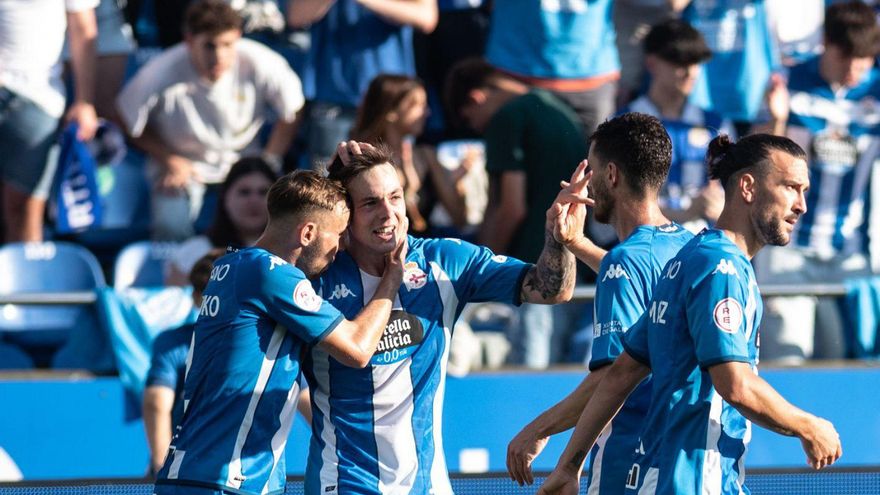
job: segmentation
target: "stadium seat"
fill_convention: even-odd
[[[34,361],[26,352],[16,345],[0,342],[0,370],[22,370],[34,368]]]
[[[113,286],[118,291],[130,287],[160,287],[165,285],[165,265],[177,248],[177,243],[140,241],[128,245],[121,250],[116,259],[114,267]]]
[[[66,294],[81,292],[85,294],[106,286],[103,274],[96,258],[85,247],[65,242],[45,242],[41,243],[10,243],[0,247],[0,296],[21,295],[41,293]],[[47,364],[51,354],[66,341],[69,333],[78,325],[97,325],[93,307],[86,304],[6,304],[0,307],[0,330],[5,341],[19,345],[30,352],[38,366]],[[34,299],[44,299],[36,294]]]

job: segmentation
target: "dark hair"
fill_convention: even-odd
[[[659,119],[646,114],[632,112],[623,114],[600,124],[589,140],[593,145],[593,152],[606,162],[614,162],[622,171],[626,182],[633,191],[642,196],[649,191],[658,191],[667,179],[672,156],[672,147],[670,138]]]
[[[351,181],[362,173],[374,167],[386,164],[394,165],[393,158],[393,154],[390,148],[384,144],[379,144],[371,148],[363,149],[361,154],[353,154],[345,165],[338,157],[332,162],[328,168],[328,175],[329,179],[337,181],[346,187]]]
[[[226,250],[222,248],[213,248],[206,254],[197,260],[189,274],[189,281],[195,292],[203,293],[209,281],[214,261],[225,254]]]
[[[238,12],[230,6],[228,2],[221,0],[200,0],[191,4],[187,9],[184,18],[183,32],[189,35],[197,35],[201,34],[216,35],[232,30],[240,30],[242,26],[242,19]]]
[[[877,54],[880,41],[880,33],[874,11],[871,7],[860,1],[852,1],[844,3],[838,3],[830,6],[826,11],[824,25],[824,31],[825,43],[834,45],[841,49],[844,55],[854,57],[872,57]]]
[[[400,75],[380,74],[372,80],[358,109],[355,122],[350,132],[351,139],[364,142],[375,143],[383,139],[389,123],[387,116],[398,108],[405,98],[415,90],[424,87],[420,81],[411,77]]]
[[[293,216],[323,210],[332,212],[340,201],[346,201],[345,190],[339,182],[325,177],[318,172],[310,170],[297,170],[281,177],[271,186],[268,192],[268,208],[270,221],[286,216]]]
[[[653,26],[643,41],[644,54],[653,55],[678,66],[687,66],[705,62],[711,58],[712,53],[701,33],[694,28],[686,21],[675,19],[671,19]]]
[[[493,80],[499,77],[502,73],[483,59],[478,57],[470,57],[460,61],[451,68],[445,79],[444,100],[450,114],[459,120],[461,109],[467,105],[470,92],[476,89],[492,86]]]
[[[757,171],[764,174],[770,165],[770,156],[773,151],[780,151],[801,159],[806,159],[806,154],[802,148],[793,141],[785,137],[766,134],[755,134],[747,136],[735,142],[731,141],[729,136],[722,134],[713,139],[709,144],[706,156],[706,162],[710,178],[719,180],[726,190],[730,179],[742,172]]]
[[[271,183],[276,181],[277,175],[267,163],[261,157],[243,157],[233,164],[219,190],[214,219],[205,234],[214,246],[232,246],[242,247],[244,243],[241,234],[233,223],[225,205],[227,194],[237,181],[244,177],[254,173],[262,174]]]

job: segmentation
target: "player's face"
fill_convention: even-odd
[[[773,165],[761,182],[752,213],[752,226],[764,244],[780,246],[788,244],[795,225],[800,216],[806,212],[806,203],[805,194],[810,185],[806,162],[781,151],[774,151],[771,157]]]
[[[236,46],[242,33],[238,30],[230,30],[214,35],[206,33],[185,36],[192,64],[199,76],[212,82],[216,81],[233,66],[236,56]]]
[[[369,169],[351,180],[347,186],[353,205],[352,217],[350,227],[350,251],[361,250],[375,254],[385,254],[391,252],[396,246],[397,231],[406,215],[403,189],[397,172],[391,164],[383,164]]]
[[[238,231],[243,233],[260,232],[264,229],[268,220],[267,201],[267,193],[271,183],[267,177],[261,173],[254,172],[241,177],[232,184],[226,192],[224,199],[224,207],[232,223]]]
[[[341,239],[347,227],[349,219],[349,211],[345,203],[340,201],[333,212],[321,212],[316,214],[317,233],[314,241],[304,248],[296,264],[309,278],[317,277],[332,263],[339,249]]]
[[[593,172],[593,176],[589,185],[589,194],[594,200],[593,214],[596,221],[605,224],[610,222],[615,203],[615,199],[610,193],[607,181],[608,164],[601,161],[596,155],[594,151],[595,146],[591,145],[588,157],[588,161]]]

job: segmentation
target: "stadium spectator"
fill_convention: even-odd
[[[98,0],[67,0],[63,2],[46,0],[20,0],[0,2],[0,173],[2,177],[2,214],[5,242],[26,241],[42,241],[45,206],[57,165],[50,157],[50,150],[56,141],[59,122],[64,114],[64,121],[74,122],[79,126],[78,137],[85,140],[92,139],[98,124],[94,106],[95,82],[95,42],[97,30],[94,13]],[[65,97],[64,86],[59,75],[65,32],[69,41],[75,93],[72,103],[65,114]]]
[[[219,191],[214,217],[205,234],[188,239],[179,245],[167,268],[166,283],[170,285],[186,285],[189,273],[197,260],[213,248],[239,248],[252,246],[265,228],[268,218],[266,207],[267,193],[270,187],[277,177],[274,171],[261,157],[246,157],[238,160],[231,168]]]
[[[412,40],[414,27],[424,32],[432,32],[436,25],[438,14],[436,0],[288,0],[288,23],[295,28],[311,28],[311,46],[308,62],[309,77],[305,78],[305,94],[310,103],[308,109],[306,142],[310,153],[310,166],[314,168],[328,161],[334,152],[338,143],[346,139],[354,122],[356,109],[370,82],[379,74],[415,75],[415,64]]]
[[[667,182],[661,191],[660,200],[664,213],[672,220],[683,224],[694,233],[716,220],[723,206],[723,191],[717,182],[710,182],[706,175],[704,160],[709,141],[721,132],[728,134],[732,132],[732,125],[716,113],[702,109],[689,101],[702,64],[711,58],[711,53],[701,34],[686,22],[679,20],[668,20],[652,27],[644,40],[645,66],[651,78],[647,93],[634,100],[622,111],[645,113],[661,119],[672,140],[672,160]]]
[[[528,302],[550,304],[568,301],[574,289],[574,256],[564,248],[583,227],[586,211],[582,205],[553,202],[542,227],[546,246],[536,266],[454,239],[407,239],[408,253],[403,286],[395,299],[393,312],[376,352],[365,369],[346,368],[324,349],[314,348],[308,353],[306,371],[313,400],[313,434],[306,472],[306,493],[451,493],[442,444],[442,401],[452,326],[466,303],[474,301]],[[347,160],[332,163],[328,175],[346,186],[353,209],[349,233],[349,246],[320,278],[320,291],[347,316],[359,312],[382,274],[383,259],[393,250],[405,213],[404,193],[388,149],[367,147]]]
[[[616,44],[620,62],[620,79],[618,83],[618,107],[622,108],[643,91],[646,81],[644,63],[643,41],[651,27],[664,21],[679,16],[681,7],[674,4],[682,4],[681,0],[671,2],[667,0],[615,0],[613,4],[613,18]]]
[[[573,392],[524,427],[509,444],[507,454],[507,470],[516,482],[532,484],[531,462],[543,449],[551,435],[573,428],[590,397],[622,349],[621,344],[624,334],[648,308],[653,290],[665,265],[694,236],[683,227],[670,221],[661,210],[659,202],[660,191],[670,168],[672,144],[661,122],[648,114],[627,113],[601,124],[591,137],[589,164],[592,171],[589,183],[594,204],[593,209],[596,219],[613,225],[621,242],[607,253],[591,244],[582,234],[568,247],[577,257],[599,273],[595,303],[596,315],[589,374]],[[631,454],[638,449],[641,426],[651,398],[651,382],[647,379],[631,396],[593,451],[587,476],[588,493],[622,493],[631,465]]]
[[[168,49],[145,65],[123,89],[117,100],[119,113],[135,144],[150,156],[149,170],[153,183],[152,206],[153,238],[160,240],[183,240],[193,235],[193,222],[200,212],[206,189],[215,190],[239,156],[260,154],[280,171],[281,158],[288,148],[295,130],[297,113],[303,104],[300,81],[282,57],[258,43],[241,38],[241,18],[226,2],[219,0],[202,0],[191,5],[187,11],[185,25],[185,42]],[[273,114],[276,118],[266,144],[260,149],[259,132]]]
[[[810,182],[804,151],[788,138],[756,133],[733,144],[726,135],[711,141],[707,158],[712,177],[719,180],[725,189],[725,206],[715,228],[702,231],[667,264],[652,296],[648,310],[624,336],[623,349],[591,397],[566,448],[538,494],[576,493],[580,472],[587,452],[634,388],[653,370],[651,403],[642,425],[641,442],[625,488],[660,493],[743,494],[744,456],[751,437],[751,420],[776,432],[800,438],[809,464],[816,469],[832,464],[841,454],[840,439],[831,423],[792,406],[755,373],[762,305],[750,259],[765,245],[782,245],[788,242],[797,219],[806,211],[805,194]]]
[[[427,145],[416,145],[415,140],[423,131],[428,114],[427,95],[423,85],[415,79],[407,76],[382,74],[376,77],[370,84],[359,108],[351,134],[353,140],[375,144],[384,143],[392,150],[394,163],[404,188],[410,232],[415,235],[425,235],[431,231],[429,223],[432,211],[439,204],[449,213],[456,227],[461,228],[466,224],[464,191],[461,182],[468,170],[467,166],[462,166],[451,173],[438,162],[435,149]]]
[[[347,227],[349,215],[343,188],[313,171],[299,171],[285,176],[274,183],[268,194],[269,223],[256,245],[216,259],[203,295],[189,356],[184,389],[184,413],[154,487],[155,495],[186,492],[188,486],[200,491],[232,492],[250,495],[283,492],[286,478],[284,448],[290,431],[299,390],[302,356],[306,347],[323,350],[344,366],[366,367],[382,335],[403,276],[406,220],[402,212],[397,219],[402,230],[390,237],[391,249],[380,261],[380,281],[372,299],[349,320],[314,291],[309,280],[324,271],[338,251],[340,240]]]
[[[694,92],[694,103],[704,109],[713,111],[734,122],[738,133],[744,134],[757,119],[771,74],[779,66],[778,53],[766,14],[765,0],[690,0],[681,17],[688,21],[704,36],[713,55],[712,59],[704,66]]]
[[[543,248],[543,239],[535,233],[540,231],[545,222],[541,205],[550,204],[557,193],[559,181],[566,178],[569,164],[578,163],[586,156],[587,150],[578,118],[568,106],[545,89],[533,88],[479,59],[465,59],[454,67],[448,75],[446,100],[452,114],[483,135],[486,146],[486,168],[490,176],[489,203],[478,237],[479,242],[497,253],[509,255],[528,262],[536,262]],[[548,306],[525,303],[519,310],[519,323],[512,325],[509,336],[512,346],[509,362],[535,368],[544,368],[563,357],[566,344],[574,326],[571,322],[580,315],[579,305]]]
[[[777,112],[775,127],[807,150],[812,186],[807,196],[807,212],[794,230],[790,246],[766,249],[756,260],[759,281],[798,285],[814,283],[839,283],[849,278],[863,276],[880,271],[880,254],[876,250],[876,203],[880,198],[871,193],[871,183],[879,179],[874,169],[880,154],[880,73],[874,66],[880,34],[874,11],[862,2],[854,1],[831,5],[825,14],[824,37],[825,48],[822,54],[791,68],[788,80],[790,106]],[[806,358],[844,358],[843,331],[839,310],[833,301],[825,300],[818,303],[811,296],[768,300],[762,344],[763,357],[797,363]]]
[[[536,2],[532,0],[507,0],[493,3],[486,58],[493,66],[529,85],[551,91],[573,109],[580,120],[585,139],[599,124],[614,113],[617,82],[620,69],[612,19],[612,0],[583,0],[568,2]]]

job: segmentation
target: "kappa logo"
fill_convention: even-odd
[[[356,295],[344,284],[337,284],[334,288],[331,294],[327,299],[328,301],[333,300],[339,300],[354,296]]]
[[[621,264],[610,264],[608,269],[603,276],[602,283],[609,279],[615,279],[622,278],[629,279],[629,277],[623,268]]]
[[[713,275],[720,272],[725,275],[732,275],[738,277],[738,273],[732,261],[727,259],[721,259],[712,274]]]
[[[275,266],[280,266],[288,264],[288,262],[284,260],[277,256],[272,255],[274,256],[270,256],[270,264],[269,271],[274,270]]]

